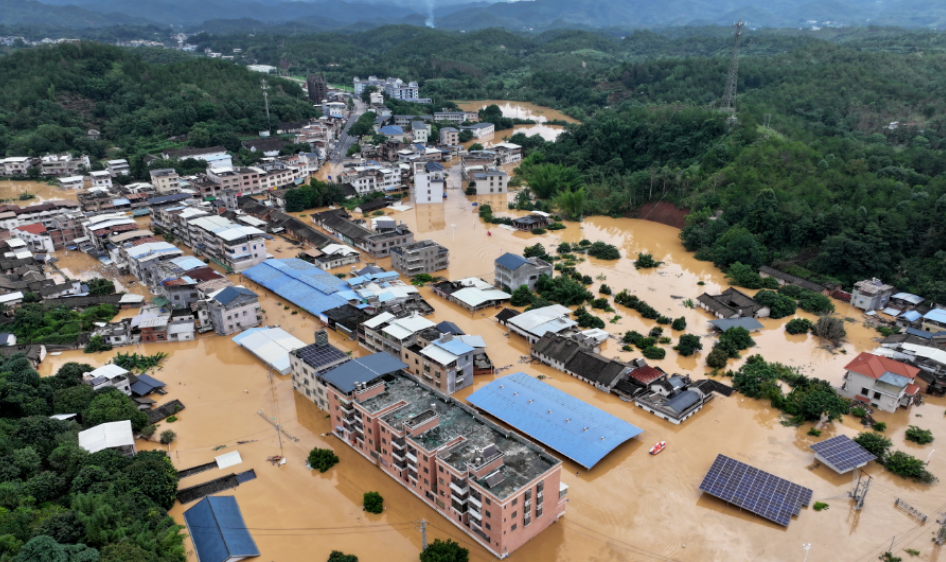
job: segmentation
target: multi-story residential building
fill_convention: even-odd
[[[509,177],[506,172],[499,170],[494,170],[473,174],[473,182],[475,186],[477,195],[500,193],[508,193],[508,183]]]
[[[391,318],[384,322],[382,327],[378,323],[369,321],[365,324],[371,323],[375,328],[367,328],[372,330],[373,345],[377,345],[377,337],[379,333],[382,340],[380,350],[399,358],[403,347],[413,345],[418,342],[418,338],[426,344],[439,336],[434,323],[419,315],[414,315],[402,318]],[[424,332],[429,330],[434,330],[426,334]],[[370,334],[366,331],[366,337]]]
[[[325,386],[319,382],[318,376],[349,360],[348,354],[331,345],[326,330],[315,331],[315,343],[289,352],[291,375],[294,388],[311,400],[323,411],[328,410],[328,396]]]
[[[482,122],[471,125],[459,127],[462,130],[469,130],[473,135],[473,139],[483,139],[490,138],[495,132],[495,124]]]
[[[564,514],[568,487],[561,482],[561,462],[541,448],[512,431],[499,427],[464,404],[419,383],[415,377],[399,370],[406,366],[399,361],[376,355],[349,361],[317,377],[325,391],[334,434],[451,522],[472,539],[498,557],[505,557],[536,536]]]
[[[8,157],[10,158],[0,159],[0,175],[13,176],[23,176],[27,175],[29,168],[35,165],[39,160],[28,157]]]
[[[166,242],[152,242],[129,247],[124,247],[119,251],[123,262],[119,265],[147,285],[155,285],[162,280],[155,278],[148,273],[155,270],[149,266],[158,262],[170,260],[182,256],[183,252],[178,248]]]
[[[119,234],[139,230],[139,226],[132,218],[120,213],[104,213],[90,217],[82,223],[82,227],[91,244],[102,251],[112,237]]]
[[[97,188],[112,189],[112,176],[110,172],[102,170],[104,171],[95,171],[88,173],[91,181],[91,187]]]
[[[393,124],[402,127],[410,124],[415,121],[419,120],[424,122],[428,122],[433,120],[433,116],[429,115],[393,115],[392,118]]]
[[[401,184],[401,174],[398,168],[390,166],[370,165],[366,166],[360,166],[337,175],[339,183],[352,185],[358,195],[362,195],[374,192],[388,192],[400,190]]]
[[[213,326],[216,333],[220,335],[229,335],[262,325],[262,313],[257,294],[248,289],[238,286],[231,286],[211,294],[205,299],[198,301],[198,318],[203,326],[208,320]]]
[[[439,141],[441,145],[446,145],[450,146],[459,144],[459,130],[453,127],[444,127],[439,130]]]
[[[107,165],[106,168],[112,176],[126,175],[130,174],[130,165],[126,159],[116,159],[107,161]]]
[[[382,331],[390,322],[396,319],[395,315],[389,312],[383,312],[362,322],[358,327],[357,334],[359,345],[373,352],[384,352],[384,335]]]
[[[40,223],[31,224],[20,226],[11,231],[12,235],[26,243],[29,250],[34,253],[52,253],[56,249],[52,238],[44,225]]]
[[[51,155],[43,156],[40,163],[42,175],[55,176],[75,175],[83,173],[91,168],[90,159],[85,155],[74,157],[69,154],[63,154],[59,155]]]
[[[851,304],[855,307],[868,312],[875,310],[880,310],[884,308],[891,297],[896,291],[894,286],[882,283],[879,279],[874,278],[870,280],[866,280],[855,283],[854,289],[852,293]]]
[[[408,365],[407,369],[414,373],[421,381],[441,392],[450,394],[472,385],[474,370],[474,358],[478,351],[458,337],[446,334],[424,346],[417,343],[402,348],[401,359]]]
[[[511,253],[505,253],[494,261],[494,285],[498,288],[507,288],[512,291],[523,285],[529,286],[530,291],[535,291],[537,281],[540,275],[553,276],[554,270],[553,265],[538,258],[527,258]]]
[[[885,357],[863,352],[845,366],[844,382],[839,391],[841,395],[891,413],[896,411],[900,406],[908,407],[914,404],[920,389],[915,383],[915,379],[920,369]]]
[[[500,165],[517,163],[522,160],[522,150],[520,145],[508,142],[494,144],[491,148],[497,155],[497,164]]]
[[[0,205],[0,228],[11,230],[19,226],[40,222],[49,229],[56,226],[55,219],[62,215],[76,213],[80,207],[79,202],[63,200],[56,200],[45,203],[23,207],[12,205]]]
[[[108,387],[112,387],[117,389],[127,396],[131,396],[131,383],[129,379],[130,372],[123,368],[113,364],[108,364],[91,371],[83,374],[82,382],[96,390]]]
[[[414,121],[411,123],[412,131],[412,138],[414,142],[421,143],[425,143],[428,141],[428,137],[430,133],[430,127],[422,121]]]
[[[312,215],[313,224],[319,225],[342,242],[368,252],[372,257],[379,258],[387,257],[393,248],[413,243],[414,239],[412,232],[405,225],[397,225],[393,230],[382,232],[374,232],[349,220],[351,216],[343,209],[325,211]]]
[[[442,165],[437,162],[424,162],[424,171],[420,173],[415,173],[414,180],[414,188],[413,199],[416,204],[435,204],[443,202],[447,173]]]
[[[423,240],[412,244],[396,247],[391,250],[392,268],[401,273],[412,277],[421,274],[430,274],[449,267],[449,249],[430,240]]]
[[[220,216],[198,217],[188,223],[193,250],[206,255],[224,267],[236,273],[263,262],[267,257],[264,232],[254,227],[240,225]]]
[[[79,175],[74,176],[63,176],[58,178],[59,187],[64,190],[71,191],[85,189],[85,176]]]
[[[179,190],[181,185],[181,181],[180,177],[175,170],[171,168],[165,169],[150,170],[151,183],[159,194],[165,194],[175,192]]]
[[[454,112],[450,111],[443,111],[441,112],[434,112],[433,118],[435,122],[448,122],[458,124],[460,124],[466,121],[466,113],[462,111],[458,111]]]

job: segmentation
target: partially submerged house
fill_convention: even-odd
[[[593,340],[581,337],[577,334],[566,336],[551,332],[547,332],[532,346],[531,355],[545,364],[588,383],[605,392],[610,392],[621,377],[635,368],[631,365],[615,359],[609,359],[598,354]]]
[[[886,305],[896,290],[894,286],[882,283],[878,278],[860,281],[855,284],[853,293],[850,301],[853,306],[867,312],[883,309]]]
[[[894,412],[900,407],[910,407],[915,401],[920,388],[915,383],[915,379],[920,369],[895,360],[865,352],[863,352],[845,366],[844,383],[838,391],[840,395],[865,403],[887,412]]]
[[[755,318],[768,317],[771,310],[737,289],[731,287],[719,295],[711,295],[704,293],[697,298],[700,307],[709,312],[718,318],[727,319],[745,317]]]
[[[245,523],[235,496],[209,496],[202,499],[184,513],[184,520],[193,543],[198,562],[235,562],[248,558],[260,556],[260,552],[253,539]]]

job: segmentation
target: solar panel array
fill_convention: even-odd
[[[318,372],[324,367],[338,362],[347,359],[347,355],[340,350],[329,344],[321,345],[311,344],[297,351],[298,357]]]
[[[813,491],[733,459],[719,454],[698,489],[778,524],[787,527],[792,516],[800,513],[801,506],[807,506],[812,499]]]
[[[836,468],[839,472],[843,473],[878,458],[846,436],[839,435],[809,446],[819,455]]]

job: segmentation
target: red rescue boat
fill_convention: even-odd
[[[664,441],[660,441],[653,446],[650,450],[650,455],[655,455],[659,453],[665,449],[668,444]]]

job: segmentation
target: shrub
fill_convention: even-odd
[[[602,329],[606,326],[602,319],[591,314],[583,307],[579,307],[574,313],[579,326],[583,328],[597,328]]]
[[[475,186],[471,185],[465,189],[465,194],[469,196],[473,196],[477,195],[477,190]]]
[[[676,331],[680,331],[685,330],[687,325],[686,320],[683,316],[673,320],[672,325],[671,323],[671,328]]]
[[[531,233],[535,235],[540,235],[544,234],[548,231],[547,230],[543,228],[536,228],[532,230],[531,229]]]
[[[562,242],[557,248],[557,252],[560,254],[566,254],[572,252],[572,245],[567,242]]]
[[[798,300],[798,305],[802,310],[819,315],[833,313],[835,308],[830,298],[822,294],[809,291],[803,291]]]
[[[327,562],[358,562],[358,557],[354,555],[346,554],[342,552],[333,550],[328,558]]]
[[[164,420],[168,423],[174,423],[179,420],[178,419],[177,416],[172,415],[165,419],[167,420]]]
[[[311,450],[308,456],[308,460],[310,467],[314,470],[319,470],[322,474],[340,461],[339,457],[330,449],[323,449],[316,447]]]
[[[658,337],[662,335],[663,333],[663,328],[662,328],[658,326],[651,329],[648,335],[651,337]]]
[[[566,227],[563,223],[559,222],[552,222],[547,228],[547,230],[551,230],[552,231],[565,229]]]
[[[635,331],[628,331],[623,335],[622,342],[630,344],[635,344],[643,338],[642,334]]]
[[[173,442],[176,438],[176,433],[171,430],[164,430],[160,435],[160,443],[164,445],[168,445]]]
[[[612,291],[610,287],[606,284],[602,284],[599,288],[599,293],[601,294],[608,295],[612,295]]]
[[[646,253],[639,253],[638,259],[633,262],[636,269],[649,268],[655,268],[663,264],[664,262],[655,260],[652,254]]]
[[[142,428],[139,433],[145,438],[149,439],[153,436],[157,429],[154,424],[149,424]]]
[[[765,306],[770,308],[770,317],[774,319],[780,319],[794,314],[796,309],[796,304],[794,300],[784,295],[768,290],[759,290],[753,299]]]
[[[720,369],[725,368],[730,355],[724,350],[717,346],[716,345],[707,357],[707,366],[716,369]]]
[[[786,332],[792,335],[802,334],[806,334],[814,327],[810,320],[803,318],[794,318],[786,324]]]
[[[644,337],[634,344],[642,351],[650,347],[654,347],[657,343],[656,338],[650,337]]]
[[[377,492],[366,492],[363,496],[363,502],[364,510],[370,513],[379,514],[383,512],[383,497]]]
[[[451,540],[443,541],[436,539],[427,548],[420,553],[420,562],[469,562],[469,550],[460,546],[457,542]]]
[[[610,302],[607,298],[601,297],[603,298],[594,299],[591,304],[592,309],[599,309],[607,311],[611,310]]]
[[[642,350],[642,353],[646,358],[655,360],[664,359],[666,355],[666,350],[662,348],[652,346]]]
[[[817,336],[837,346],[846,336],[846,332],[843,321],[838,318],[826,316],[821,316],[813,327],[812,332]]]
[[[618,250],[615,246],[598,241],[592,244],[588,247],[587,252],[588,255],[603,260],[616,260],[620,258],[620,254]]]
[[[84,348],[84,353],[95,353],[104,351],[108,351],[112,349],[112,345],[107,342],[102,335],[96,335],[91,337],[89,341]]]
[[[872,428],[876,431],[881,432],[885,431],[885,430],[887,426],[885,422],[877,422],[873,424]]]
[[[906,438],[908,441],[912,441],[922,445],[930,443],[934,441],[934,438],[931,431],[922,429],[916,426],[910,425],[906,433]]]
[[[673,348],[682,356],[690,356],[703,348],[702,342],[698,336],[690,334],[685,334],[680,336],[678,345]]]
[[[530,291],[527,285],[522,285],[514,291],[510,300],[510,304],[513,306],[527,306],[533,303],[535,299],[535,295]]]
[[[660,314],[656,320],[658,324],[667,325],[671,324],[672,323],[672,319],[668,317],[661,315]]]
[[[730,356],[734,358],[738,356],[738,351],[744,350],[754,346],[754,342],[747,329],[740,327],[734,327],[722,333],[719,337],[718,347],[722,347]]]
[[[813,509],[820,512],[821,511],[829,509],[829,504],[828,504],[824,502],[815,502],[813,506]]]
[[[925,462],[919,459],[901,451],[896,451],[885,458],[883,464],[887,470],[899,476],[906,478],[911,478],[923,483],[932,483],[936,481],[936,477],[927,471]]]
[[[885,437],[876,433],[862,432],[852,440],[882,461],[885,458],[889,449],[892,445],[892,441]]]
[[[593,279],[588,275],[584,275],[579,278],[581,283],[585,285],[589,285],[593,284]]]
[[[813,427],[812,426],[807,433],[807,435],[811,436],[818,437],[821,435],[822,431]]]
[[[858,406],[851,409],[850,412],[851,415],[858,418],[863,418],[867,413],[866,409],[862,407]]]
[[[661,344],[670,344],[673,340],[669,337],[666,336],[658,338],[658,343]]]
[[[584,247],[591,246],[592,244],[589,240],[585,239],[582,239],[578,244],[578,246]]]

